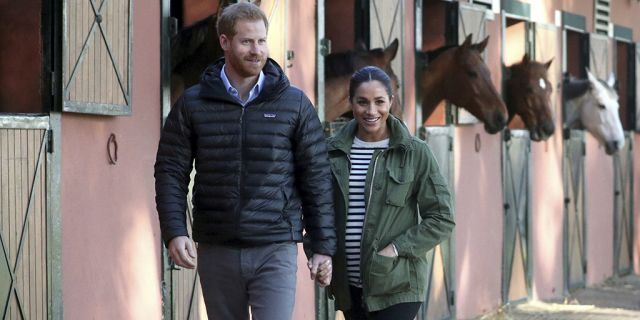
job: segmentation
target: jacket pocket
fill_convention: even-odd
[[[412,174],[405,173],[403,174],[394,170],[389,170],[389,179],[387,187],[387,196],[386,203],[390,205],[397,206],[401,207],[404,206],[408,197],[412,184],[414,178]]]
[[[369,272],[369,284],[368,282],[369,295],[374,296],[405,292],[411,289],[410,272],[410,261],[407,259],[399,257],[387,257],[374,253],[372,258],[371,265]]]
[[[289,205],[289,197],[284,189],[284,187],[281,187],[280,189],[282,196],[282,201],[283,205],[282,209],[280,213],[279,222],[284,224],[291,228],[292,228],[292,223],[289,218],[287,212]]]

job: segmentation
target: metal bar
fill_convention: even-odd
[[[45,143],[48,131],[44,131],[38,156],[38,166],[36,166],[32,183],[29,194],[27,205],[25,212],[25,216],[23,221],[23,225],[17,251],[16,259],[13,269],[14,274],[17,269],[18,263],[20,262],[25,235],[28,228],[28,220],[30,209],[33,203],[32,200],[34,192],[35,186],[36,181],[39,176],[40,172],[40,164],[42,160],[46,143]]]
[[[71,74],[69,77],[68,83],[64,84],[64,96],[66,96],[68,92],[69,87],[75,78],[77,69],[79,65],[83,62],[89,47],[89,40],[93,37],[95,28],[96,22],[95,18],[94,18],[90,28],[84,42],[82,47],[81,52],[74,66]],[[106,0],[100,4],[98,11],[101,11],[103,6]],[[90,2],[93,8],[93,3],[91,0]]]
[[[386,39],[384,39],[384,33],[382,27],[381,22],[378,11],[376,1],[374,1],[376,0],[372,1],[373,6],[376,19],[376,23],[378,27],[379,31],[380,37],[383,43],[383,48],[386,48],[387,46]]]
[[[13,285],[12,286],[12,290],[15,296],[16,302],[16,304],[18,308],[19,313],[22,319],[30,319],[30,318],[23,307],[22,304],[17,286]]]
[[[83,102],[71,101],[67,101],[64,106],[63,111],[73,112],[86,113],[106,115],[130,115],[131,111],[131,105],[120,105],[100,103]]]
[[[0,115],[0,129],[49,129],[49,117],[40,115],[36,116],[18,115],[9,114]]]
[[[395,28],[396,18],[398,17],[398,13],[400,5],[401,5],[401,1],[397,1],[396,4],[393,16],[393,19],[391,23],[391,27],[389,28],[389,32],[385,42],[383,43],[385,43],[384,47],[386,48],[386,43],[390,43],[394,28]],[[384,34],[381,34],[382,37],[384,37]],[[400,41],[403,42],[403,39]],[[376,13],[377,15],[377,10]]]
[[[52,148],[46,158],[45,168],[46,174],[46,221],[45,226],[47,231],[46,240],[46,259],[47,307],[49,320],[58,320],[63,318],[62,271],[61,242],[60,185],[60,167],[61,149],[59,148]],[[49,133],[52,137],[54,141],[61,141],[61,112],[52,112],[50,115],[50,121],[51,129]]]
[[[198,282],[198,274],[196,270],[194,279],[192,285],[189,302],[188,310],[186,320],[187,320],[191,319],[191,315],[194,303],[194,301],[196,297],[196,289]]]
[[[11,295],[10,293],[15,281],[15,276],[12,271],[11,268],[10,263],[9,261],[10,257],[9,253],[6,248],[4,238],[3,240],[2,232],[0,232],[0,247],[5,257],[5,261],[7,269],[8,270],[11,281],[9,293],[5,301],[2,314],[4,319],[6,315],[9,305]]]
[[[114,71],[120,88],[122,92],[124,100],[127,105],[129,104],[129,97],[122,83],[122,78],[119,71],[113,54],[111,50],[111,46],[107,39],[101,24],[98,22],[98,28],[101,34],[101,37],[104,43],[112,65]],[[101,13],[102,6],[97,12],[94,5],[91,1],[91,6],[93,11],[96,16]],[[107,2],[107,0],[103,0],[103,4]]]

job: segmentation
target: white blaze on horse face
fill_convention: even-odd
[[[598,80],[587,70],[588,76],[592,86],[590,94],[591,98],[586,100],[582,107],[581,116],[582,123],[587,130],[592,133],[597,140],[607,148],[607,152],[614,152],[620,149],[624,146],[624,134],[618,111],[619,109],[618,96],[614,89],[606,84]]]
[[[546,83],[544,79],[542,78],[539,79],[539,84],[540,88],[544,89],[542,90],[546,89]]]

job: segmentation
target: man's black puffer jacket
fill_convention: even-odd
[[[207,68],[199,85],[189,88],[174,105],[167,119],[161,135],[155,167],[157,209],[159,214],[163,240],[167,243],[175,236],[188,236],[185,215],[189,176],[194,158],[196,171],[193,193],[193,239],[198,242],[250,246],[287,241],[301,241],[303,226],[311,238],[313,252],[332,256],[336,246],[330,170],[323,130],[312,104],[302,91],[292,86],[277,63],[270,58],[263,69],[265,80],[259,96],[244,108],[227,92],[219,74],[225,61],[221,59]]]

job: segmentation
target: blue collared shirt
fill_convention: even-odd
[[[249,96],[246,101],[242,101],[242,100],[237,89],[232,86],[225,72],[226,64],[222,68],[220,76],[226,88],[227,92],[237,100],[243,107],[256,98],[257,98],[262,89],[265,77],[263,72],[261,70],[257,82],[249,92]]]

